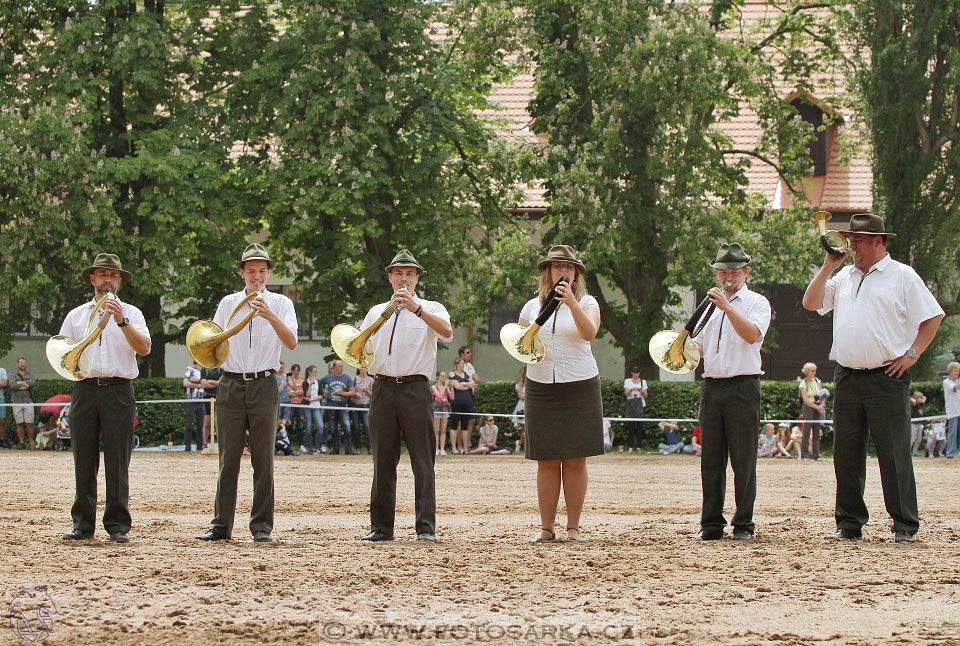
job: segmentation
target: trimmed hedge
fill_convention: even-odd
[[[658,382],[649,382],[647,416],[653,418],[695,418],[699,404],[700,382]],[[183,403],[168,404],[138,404],[139,426],[135,429],[143,446],[165,444],[169,434],[175,444],[183,444],[184,424]],[[798,381],[783,382],[763,381],[762,386],[762,404],[761,417],[765,419],[798,419]],[[511,414],[517,401],[513,382],[484,382],[475,388],[475,408],[477,412]],[[134,382],[137,401],[183,399],[182,379],[157,378],[138,378]],[[623,417],[624,403],[622,381],[604,380],[602,384],[602,395],[605,417]],[[936,381],[913,382],[911,392],[918,390],[926,395],[925,415],[942,415],[944,411],[942,382]],[[42,402],[55,395],[72,393],[72,383],[61,380],[39,380],[33,389],[37,401]],[[510,446],[519,439],[519,428],[505,418],[497,418],[497,424],[505,445]],[[643,446],[654,449],[663,439],[656,422],[643,423]],[[823,444],[832,445],[832,426],[824,427]],[[624,423],[614,421],[614,433],[623,438]],[[824,382],[824,386],[833,393],[833,384]],[[9,388],[5,400],[10,401]]]

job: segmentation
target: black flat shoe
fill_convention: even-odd
[[[860,539],[862,535],[851,530],[843,529],[837,529],[837,531],[831,534],[823,536],[825,539],[834,540],[853,540]]]
[[[220,534],[215,531],[211,529],[201,535],[194,537],[198,540],[205,541],[214,541],[229,540],[229,538]]]
[[[567,527],[566,530],[568,532],[567,541],[581,541],[581,533],[579,527]],[[568,533],[572,531],[576,531],[576,536],[572,536]]]
[[[67,533],[63,534],[62,539],[65,540],[88,540],[92,539],[94,535],[93,532],[85,533],[78,529],[75,529]]]
[[[359,540],[365,541],[376,542],[389,541],[393,540],[393,536],[389,536],[377,530],[373,530]]]
[[[712,529],[706,530],[702,529],[696,534],[687,536],[687,538],[706,541],[715,540],[719,540],[723,538],[723,529]]]
[[[915,541],[914,537],[908,532],[904,530],[900,530],[895,533],[895,543],[914,543]]]
[[[434,533],[428,532],[422,532],[418,533],[417,540],[420,541],[436,542],[436,538]]]
[[[110,534],[109,540],[116,543],[128,543],[129,539],[127,533],[122,531],[120,532],[115,532]]]
[[[733,540],[739,540],[744,541],[753,539],[754,535],[752,531],[745,529],[735,529],[732,536]]]
[[[265,531],[257,531],[253,533],[253,538],[254,542],[273,542],[271,535]]]

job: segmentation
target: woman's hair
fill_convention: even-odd
[[[454,371],[456,371],[457,365],[460,363],[466,363],[464,359],[463,358],[458,356],[454,359],[453,363],[453,367]]]
[[[300,364],[296,363],[294,363],[291,367],[291,371],[296,371],[300,370]]]
[[[308,366],[307,367],[305,373],[308,377],[311,373],[311,372],[316,370],[317,366],[312,364]]]
[[[551,265],[547,265],[541,272],[539,282],[538,297],[542,305],[550,295],[554,284],[551,275]],[[574,268],[574,276],[571,277],[574,297],[578,302],[584,296],[588,294],[582,274],[578,269]]]
[[[960,368],[960,363],[956,362],[957,361],[953,361],[949,363],[948,362],[947,369],[949,371],[958,368]]]
[[[493,422],[495,421],[494,418],[490,417],[485,417],[484,420],[484,422]]]
[[[765,423],[762,429],[763,433],[765,433],[769,430],[775,430],[774,424],[770,423]]]
[[[801,371],[804,377],[808,377],[807,376],[810,370],[814,370],[817,368],[816,364],[810,362],[806,362],[803,366]]]
[[[435,375],[437,378],[444,377],[445,377],[445,372],[441,370],[438,370]]]

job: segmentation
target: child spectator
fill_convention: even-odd
[[[498,428],[494,423],[494,417],[488,416],[483,419],[483,425],[479,428],[480,440],[477,448],[471,451],[472,454],[508,454],[512,453],[512,449],[497,446],[496,443],[498,432]]]
[[[924,405],[926,402],[926,398],[921,391],[915,391],[910,399],[911,411],[911,453],[913,457],[919,457],[919,447],[922,440],[923,430],[923,422],[912,420],[924,416]]]
[[[275,455],[285,455],[289,456],[293,453],[289,436],[287,431],[287,427],[290,422],[284,418],[278,426],[275,444]]]
[[[48,410],[44,410],[39,413],[38,420],[36,442],[36,448],[40,450],[45,450],[54,448],[57,431],[57,424],[52,413]]]
[[[927,457],[946,457],[945,448],[946,450],[946,436],[945,419],[939,419],[934,422],[929,433],[929,438],[927,444]]]
[[[802,440],[802,434],[797,426],[792,433],[788,424],[782,421],[778,427],[777,440],[778,456],[788,458],[799,457],[800,451],[800,443]]]
[[[614,433],[610,419],[604,417],[603,421],[604,447],[604,452],[608,453],[612,451],[612,444],[614,437]]]
[[[692,441],[690,445],[684,446],[683,453],[696,456],[700,456],[702,451],[701,446],[701,437],[700,428],[698,424],[692,431]]]
[[[758,448],[758,457],[775,457],[779,455],[779,449],[777,446],[776,429],[772,423],[768,423],[763,426],[763,431],[759,439]]]

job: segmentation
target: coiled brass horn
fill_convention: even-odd
[[[687,323],[680,332],[673,330],[664,330],[657,333],[650,340],[648,348],[651,357],[658,366],[667,372],[679,375],[688,374],[696,369],[699,364],[701,356],[699,349],[693,339],[699,332],[709,319],[715,308],[709,297],[705,297],[697,307]],[[697,327],[697,322],[702,315],[703,319]]]
[[[352,325],[343,323],[337,325],[331,330],[330,339],[332,348],[340,359],[355,369],[368,368],[374,361],[375,353],[369,338],[381,328],[400,306],[396,301],[391,301],[384,309],[378,319],[363,331]]]
[[[228,339],[239,332],[259,313],[252,308],[235,326],[230,327],[232,320],[242,307],[261,295],[261,291],[257,290],[247,296],[238,304],[230,315],[226,324],[228,328],[225,332],[215,321],[201,319],[194,322],[188,329],[186,335],[186,346],[191,357],[201,366],[211,369],[221,366],[226,360],[229,353],[229,346]]]
[[[811,220],[816,223],[820,234],[820,244],[826,252],[836,257],[842,256],[847,252],[849,245],[846,237],[837,230],[826,230],[826,222],[833,218],[829,212],[823,211],[817,211],[811,216]]]
[[[545,355],[544,345],[537,332],[555,311],[561,302],[555,298],[554,289],[561,283],[569,283],[569,277],[564,273],[551,290],[550,295],[542,307],[535,321],[525,328],[516,323],[508,323],[501,328],[500,335],[501,343],[506,351],[513,357],[524,364],[532,364],[542,361]]]
[[[85,338],[79,342],[65,335],[56,335],[47,340],[45,351],[48,361],[52,368],[62,377],[71,381],[79,381],[86,378],[91,369],[91,362],[88,356],[83,351],[99,337],[106,325],[111,314],[108,309],[104,311],[95,329],[91,333],[90,328],[97,313],[107,299],[113,297],[113,293],[107,293],[98,300],[91,313],[85,328],[84,334]]]

